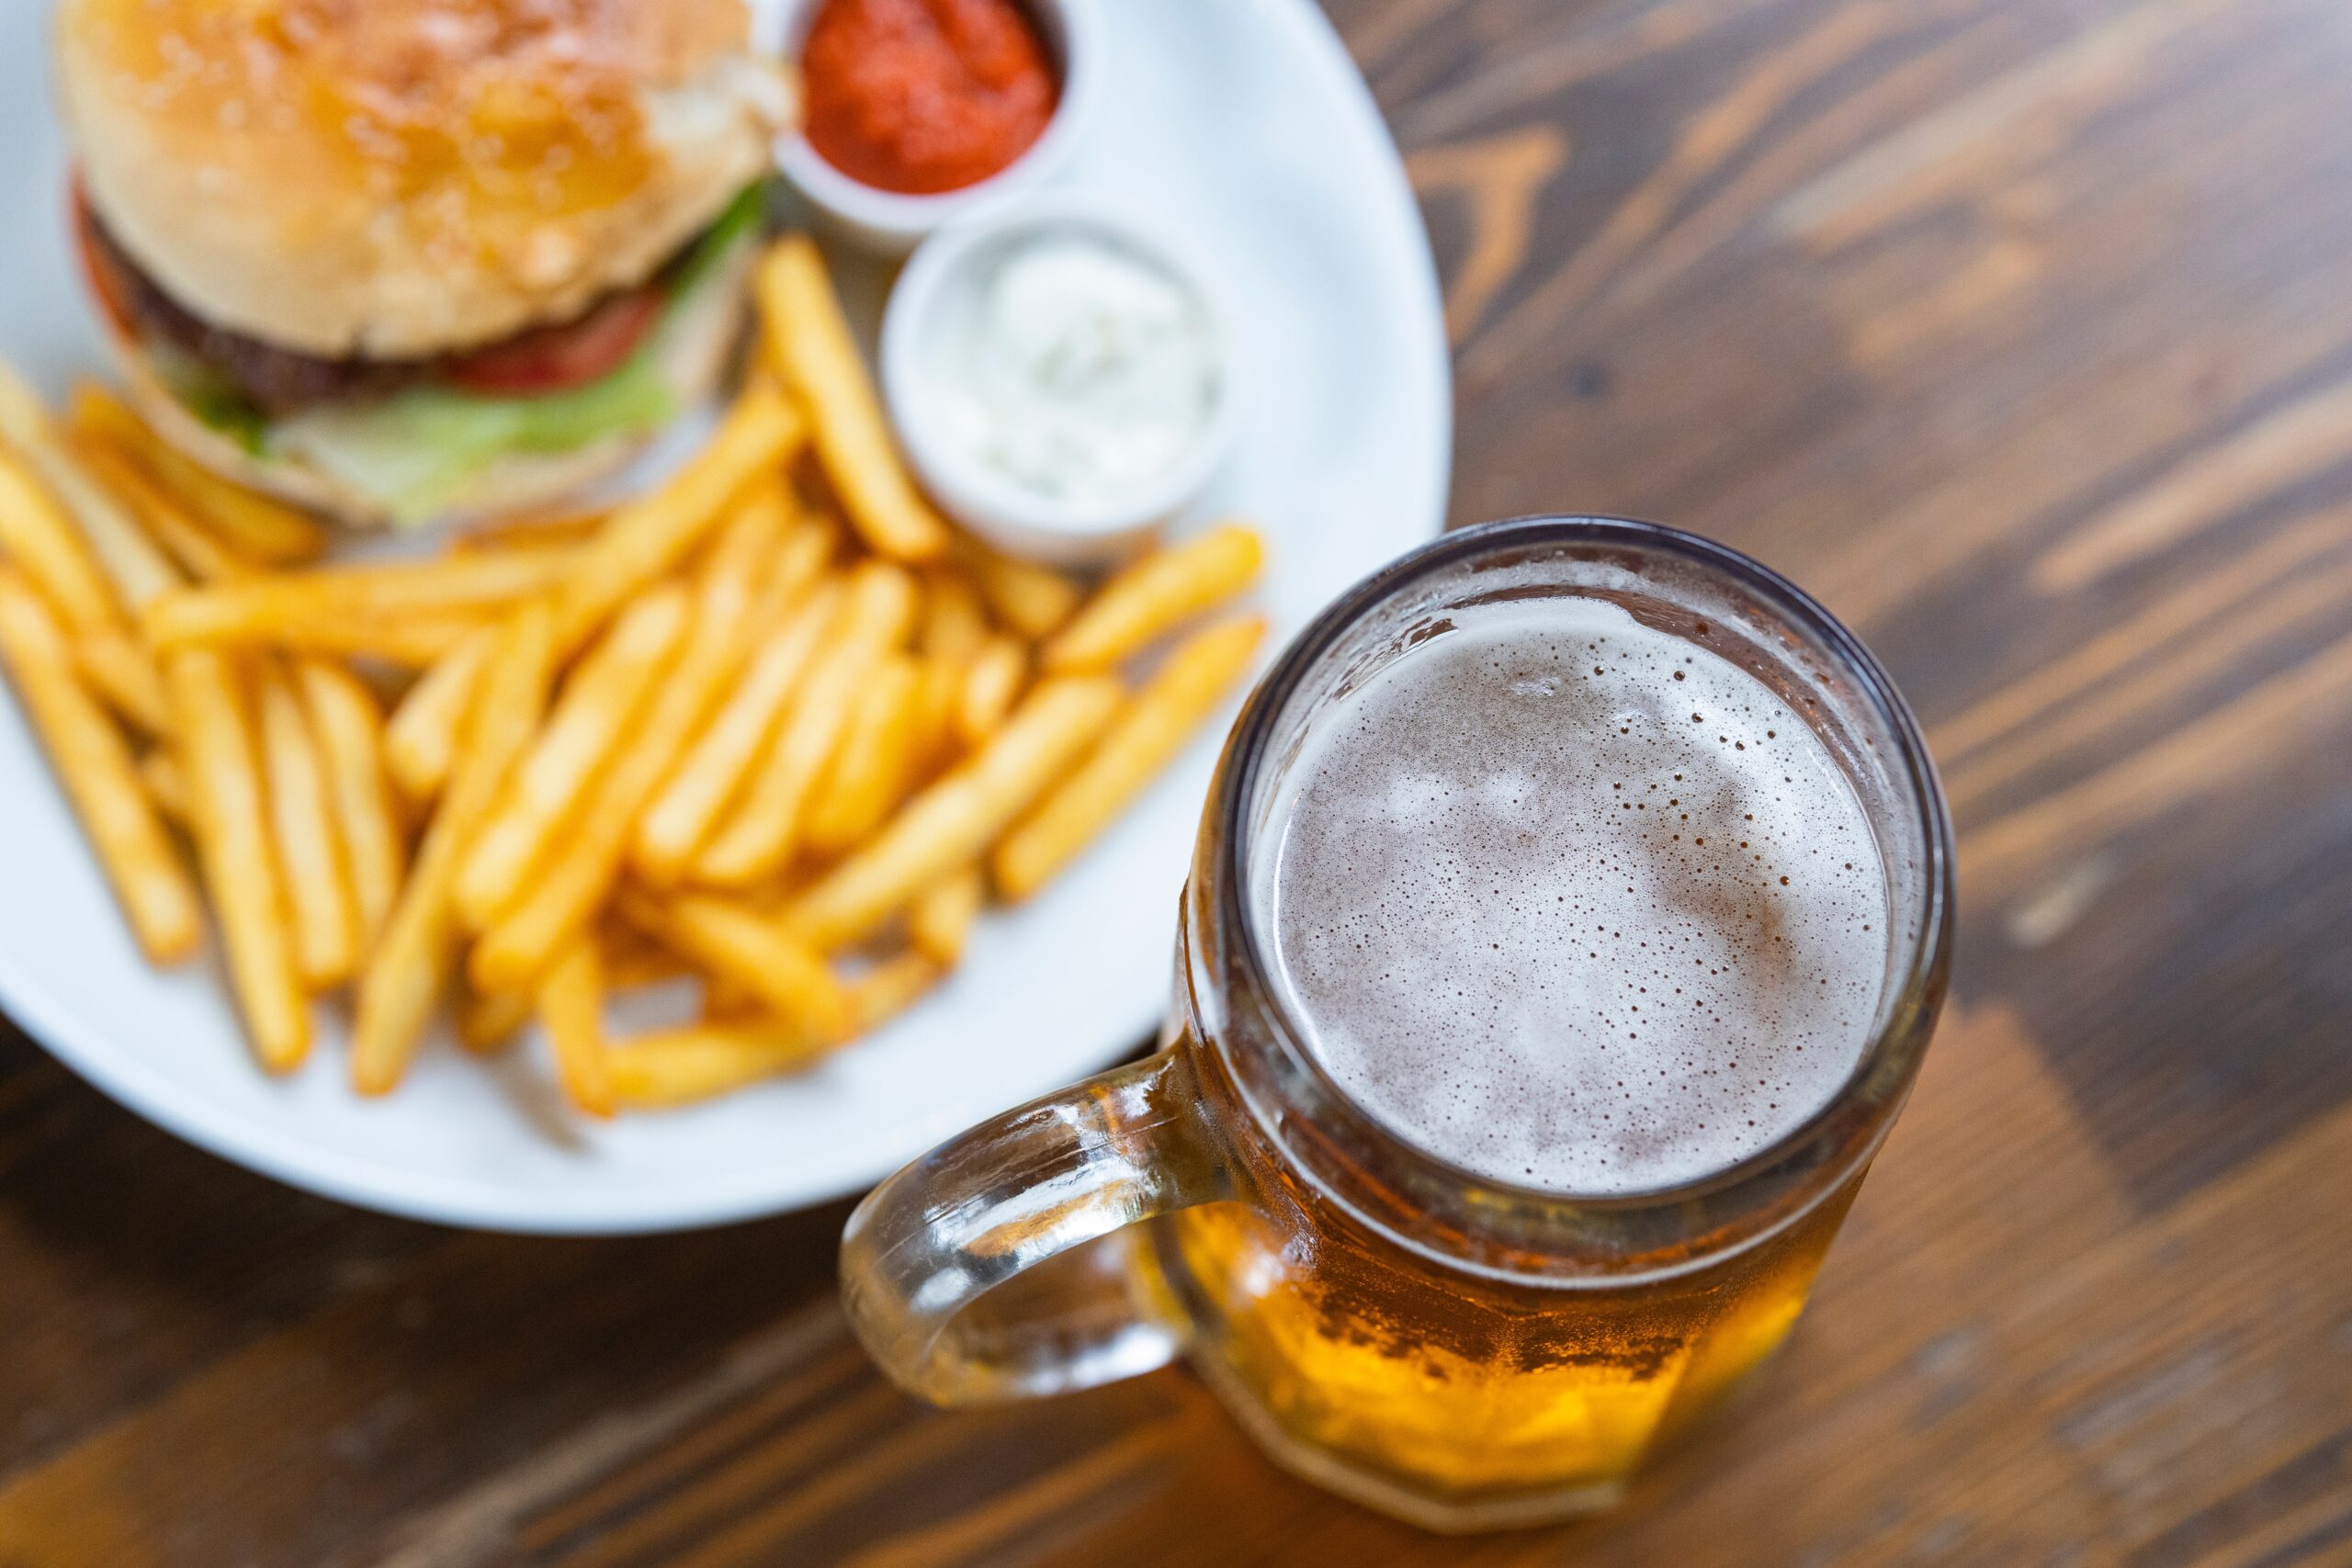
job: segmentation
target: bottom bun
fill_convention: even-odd
[[[297,453],[261,457],[202,421],[171,391],[135,343],[118,343],[130,398],[161,437],[194,460],[233,480],[356,528],[379,529],[393,525],[386,505]],[[605,438],[567,453],[514,452],[492,459],[434,520],[434,526],[477,524],[503,516],[553,509],[622,470],[663,433],[654,430]],[[660,369],[682,412],[714,400],[730,367],[741,333],[752,250],[748,245],[687,304],[688,316],[671,324],[662,345]]]

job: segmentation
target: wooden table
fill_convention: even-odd
[[[1751,1404],[1649,1479],[1621,1515],[1562,1531],[1440,1542],[1329,1500],[1264,1464],[1181,1371],[1041,1407],[945,1417],[888,1391],[844,1336],[831,1281],[840,1208],[711,1234],[605,1243],[458,1235],[354,1213],[228,1168],[122,1113],[17,1037],[0,1038],[0,1564],[632,1565],[1048,1563],[2108,1564],[2263,1568],[2352,1562],[2352,12],[2324,0],[1348,0],[1333,8],[1409,152],[1448,278],[1460,377],[1459,519],[1574,508],[1669,519],[1739,544],[1815,588],[1883,651],[1929,725],[1961,825],[1965,923],[1959,989],[1917,1096],[1830,1260],[1809,1318]]]

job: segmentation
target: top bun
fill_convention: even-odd
[[[62,0],[57,18],[58,85],[88,201],[111,236],[167,294],[209,322],[321,358],[411,359],[497,342],[538,323],[572,319],[605,291],[642,282],[764,170],[786,100],[781,79],[751,53],[744,0]]]

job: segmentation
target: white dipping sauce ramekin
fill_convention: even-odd
[[[1060,95],[1053,116],[1038,140],[1006,169],[972,186],[934,195],[907,195],[879,189],[854,179],[826,161],[797,129],[778,141],[777,165],[794,188],[809,203],[828,229],[862,248],[888,256],[904,255],[933,231],[964,213],[1035,186],[1063,166],[1087,130],[1098,102],[1103,70],[1103,20],[1099,0],[1019,0],[1033,17],[1060,73]],[[773,39],[784,57],[797,64],[822,0],[783,0]]]
[[[1075,190],[1037,195],[988,209],[940,231],[922,246],[900,276],[884,318],[879,365],[886,398],[902,446],[925,489],[956,519],[1002,550],[1063,566],[1109,564],[1133,553],[1199,497],[1231,456],[1241,424],[1240,389],[1227,314],[1204,259],[1175,231],[1097,194]],[[1114,505],[1089,506],[1043,495],[973,460],[940,431],[930,367],[951,311],[969,303],[1000,258],[1035,239],[1059,234],[1085,235],[1154,266],[1195,298],[1208,321],[1218,372],[1216,403],[1184,457]]]

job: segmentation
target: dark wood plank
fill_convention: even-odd
[[[1440,1542],[1336,1502],[1269,1467],[1181,1371],[1047,1405],[960,1416],[920,1410],[877,1383],[831,1304],[838,1210],[663,1241],[558,1243],[469,1236],[352,1213],[223,1167],[123,1115],[21,1041],[0,1036],[0,1565],[392,1564],[398,1568],[1000,1564],[2058,1564],[2233,1568],[2352,1563],[2352,122],[2343,112],[2352,39],[2339,0],[1330,0],[1405,146],[1446,272],[1459,374],[1458,520],[1556,509],[1625,513],[1692,525],[1753,551],[1816,590],[1883,651],[1929,725],[1962,830],[1964,928],[1958,1005],[1792,1346],[1742,1404],[1668,1460],[1618,1515],[1567,1529]]]

